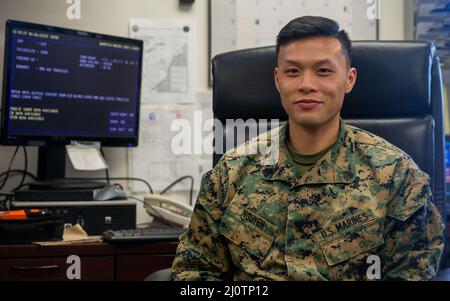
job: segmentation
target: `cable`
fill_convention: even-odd
[[[151,186],[146,180],[138,178],[126,177],[111,177],[108,179],[113,180],[119,180],[134,181],[138,181],[144,183],[148,188],[150,192],[151,193],[153,194],[154,192]],[[79,181],[88,180],[106,180],[106,178],[91,177],[93,178],[87,177],[89,178],[66,178],[69,180],[75,180]]]
[[[32,182],[26,182],[28,183],[24,183],[14,188],[13,192],[14,192],[22,188],[23,187],[30,185]]]
[[[37,178],[35,175],[27,171],[15,169],[9,171],[9,177],[13,177],[17,175],[15,174],[22,174],[22,176],[27,176],[33,179],[34,180],[38,179]],[[27,185],[29,185],[29,183],[23,183],[21,182],[18,186],[11,190],[14,191],[15,191]],[[0,174],[0,179],[6,175],[8,174],[8,172],[4,172]]]
[[[1,200],[0,201],[0,210],[9,210],[11,207],[11,198],[9,197],[7,197]]]
[[[187,178],[191,179],[190,191],[189,198],[189,203],[191,207],[193,205],[192,200],[193,192],[194,180],[192,176],[186,175],[188,176],[184,176],[176,180],[170,184],[160,192],[161,195],[168,191],[168,190],[181,181]]]
[[[10,174],[18,173],[23,174],[25,173],[26,175],[34,180],[38,179],[37,178],[35,175],[27,171],[22,170],[18,169],[14,169],[9,171]],[[4,173],[0,173],[0,178],[1,178],[9,172],[2,172]],[[14,176],[16,175],[11,175]]]
[[[163,217],[152,205],[137,197],[133,196],[128,196],[128,198],[134,199],[139,201],[143,203],[145,208],[149,207],[158,217],[154,216],[155,218],[159,218],[161,222],[165,223],[170,226],[175,227],[180,227],[179,225]]]
[[[9,210],[11,207],[11,203],[13,196],[12,194],[0,193],[0,196],[4,196],[4,199],[0,200],[0,210]]]
[[[13,163],[18,151],[19,147],[20,146],[16,146],[15,150],[11,159],[7,170],[6,175],[1,185],[0,186],[0,191],[2,190],[7,182],[12,166]]]

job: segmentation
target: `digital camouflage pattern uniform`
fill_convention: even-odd
[[[181,237],[171,271],[175,280],[367,280],[366,272],[370,265],[366,262],[368,255],[378,255],[381,260],[381,279],[392,280],[429,280],[435,276],[444,247],[443,236],[444,225],[437,209],[433,204],[428,175],[420,170],[410,157],[398,148],[381,138],[356,127],[347,125],[341,120],[339,136],[335,146],[301,177],[298,173],[286,148],[287,123],[268,133],[279,136],[279,146],[270,145],[272,151],[278,151],[278,160],[271,165],[262,164],[267,155],[261,154],[240,155],[235,149],[226,153],[212,170],[204,175],[189,229]],[[244,144],[244,146],[266,142],[261,138]]]

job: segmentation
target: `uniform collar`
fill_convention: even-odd
[[[299,185],[314,184],[351,183],[355,176],[355,154],[354,143],[349,130],[344,121],[341,119],[338,139],[334,147],[329,151],[313,166],[301,176],[295,167],[293,159],[289,153],[286,143],[286,139],[288,132],[288,124],[287,122],[280,126],[278,130],[278,145],[272,144],[271,152],[277,152],[277,160],[274,160],[271,165],[262,165],[261,178],[272,181],[279,180],[287,182],[293,187]]]

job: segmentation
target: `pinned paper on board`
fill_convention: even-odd
[[[275,44],[276,37],[281,28],[294,18],[307,15],[321,16],[331,18],[337,21],[343,29],[349,32],[352,40],[373,40],[377,38],[377,23],[379,0],[282,0],[272,1],[250,0],[241,1],[229,0],[210,0],[210,60],[216,55],[224,52],[247,48],[270,46]],[[212,77],[210,72],[210,85],[212,85]]]
[[[194,45],[195,41],[194,37],[195,31],[192,21],[188,20],[159,20],[131,19],[129,23],[129,35],[133,38],[143,40],[144,44],[141,99],[142,103],[192,103],[195,99],[195,89],[194,76],[195,64],[194,60],[195,52]]]
[[[101,153],[100,148],[100,143],[95,143],[83,144],[75,142],[69,145],[66,145],[66,149],[69,159],[73,166],[75,170],[85,171],[89,171],[104,170],[108,168],[106,161]]]
[[[178,144],[174,146],[174,139],[180,132],[172,130],[172,125],[175,120],[182,120],[187,124],[193,124],[193,119],[195,106],[191,105],[141,105],[141,114],[139,142],[139,147],[130,150],[129,154],[130,156],[129,165],[130,175],[144,179],[148,181],[156,191],[160,191],[182,176],[191,175],[194,179],[194,183],[198,185],[200,180],[199,165],[200,156],[196,155],[191,152],[180,153],[176,148]],[[171,190],[188,190],[190,186],[190,182],[186,180],[174,186]],[[138,183],[133,183],[133,191],[139,191],[146,188]],[[187,147],[191,150],[193,137],[186,137],[184,143],[188,143]]]

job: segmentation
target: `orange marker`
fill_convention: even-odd
[[[46,211],[38,209],[28,209],[24,210],[18,210],[0,211],[0,220],[23,220],[27,219],[31,217],[49,215]]]

